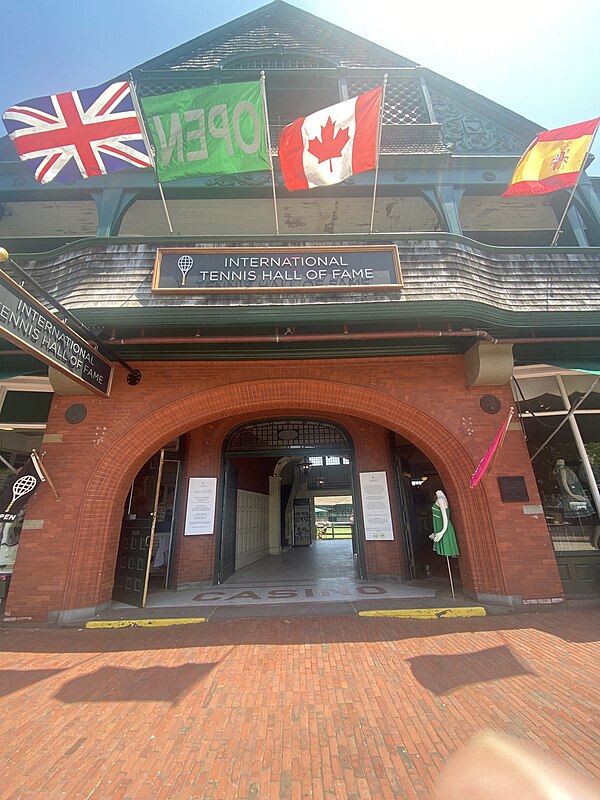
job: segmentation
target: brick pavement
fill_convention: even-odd
[[[499,730],[533,744],[587,774],[600,778],[598,757],[600,708],[600,611],[590,610],[461,620],[424,621],[346,617],[235,620],[172,628],[105,631],[6,629],[0,632],[1,740],[0,793],[5,800],[56,799],[85,800],[179,800],[201,798],[216,800],[313,799],[429,798],[440,765],[457,746],[483,727]]]

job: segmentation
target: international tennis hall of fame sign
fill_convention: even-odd
[[[59,319],[57,315],[38,301],[0,269],[0,336],[36,358],[66,375],[74,381],[102,397],[109,397],[113,373],[113,366],[92,346]]]
[[[156,257],[152,290],[157,293],[172,294],[176,293],[300,291],[304,292],[354,290],[358,287],[384,291],[398,288],[403,285],[397,247],[392,245],[358,247],[242,248],[158,248]]]

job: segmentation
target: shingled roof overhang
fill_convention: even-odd
[[[599,248],[491,248],[466,238],[447,234],[375,235],[368,243],[397,243],[404,281],[402,288],[375,291],[363,287],[345,291],[156,295],[150,289],[156,248],[166,242],[138,238],[82,241],[43,255],[14,256],[50,292],[89,326],[104,328],[103,336],[115,339],[125,358],[305,357],[343,354],[426,354],[463,352],[475,340],[470,338],[415,338],[390,341],[244,342],[244,335],[272,335],[293,326],[297,333],[342,333],[347,325],[351,333],[424,329],[442,330],[484,329],[497,339],[556,337],[578,340],[581,351],[593,358],[599,344],[589,341],[600,329]],[[276,244],[366,244],[365,236],[291,237]],[[195,347],[193,336],[239,335],[239,345],[204,341]],[[547,351],[547,343],[520,344],[515,348],[520,357],[527,358],[533,347],[541,346],[540,357]],[[275,242],[263,239],[236,243],[245,247],[272,244]],[[181,247],[216,243],[206,240],[180,240]],[[163,336],[182,338],[177,342],[158,341]],[[570,356],[577,341],[565,343]],[[136,340],[124,346],[119,340]]]

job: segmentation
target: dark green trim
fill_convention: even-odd
[[[192,346],[164,345],[113,346],[115,350],[130,361],[257,361],[319,359],[338,359],[443,356],[462,356],[476,340],[468,339],[445,339],[442,344],[440,339],[402,340],[395,342],[358,342],[352,343],[334,342],[281,345],[276,344],[204,345]],[[598,343],[572,343],[559,344],[514,345],[515,364],[552,363],[552,357],[558,353],[565,359],[593,359],[598,357]]]
[[[600,362],[600,343],[557,342],[557,343],[515,345],[513,350],[515,365],[540,364],[560,365],[556,367],[566,368],[568,363]]]
[[[431,232],[375,233],[371,234],[359,233],[322,234],[292,234],[286,233],[279,236],[266,234],[254,235],[194,235],[176,236],[177,246],[183,247],[203,243],[209,244],[215,242],[236,244],[242,239],[245,244],[257,243],[269,245],[304,242],[316,243],[357,242],[365,245],[377,243],[392,243],[406,241],[416,241],[439,240],[460,244],[494,254],[516,254],[535,255],[565,252],[586,253],[600,256],[600,246],[578,247],[502,247],[489,245],[459,234],[435,231]],[[173,239],[167,236],[156,237],[136,236],[111,236],[100,239],[94,237],[82,238],[47,252],[23,251],[12,253],[14,259],[43,261],[74,250],[93,247],[104,248],[108,245],[140,244],[152,246],[166,246],[167,241],[172,247]]]
[[[437,214],[439,222],[444,225],[446,231],[455,235],[462,236],[463,232],[460,220],[459,211],[460,203],[466,188],[459,188],[449,184],[437,186],[429,188],[423,188],[421,192]]]
[[[428,340],[429,344],[419,344],[377,343],[373,342],[357,343],[351,347],[344,343],[323,343],[313,342],[309,344],[293,345],[261,344],[179,346],[132,346],[114,347],[121,354],[127,354],[127,358],[134,361],[198,361],[291,360],[341,358],[374,358],[404,356],[447,355],[459,355],[465,350],[460,350],[454,345],[441,346],[432,342],[438,340]]]
[[[122,219],[127,211],[139,197],[139,192],[117,188],[106,188],[101,190],[92,190],[91,194],[96,204],[98,212],[98,220],[97,237],[111,237],[117,235]]]
[[[320,330],[336,330],[328,327],[333,324],[350,324],[352,330],[373,330],[373,324],[388,325],[390,329],[397,330],[418,328],[437,329],[451,322],[455,330],[491,325],[500,336],[526,336],[534,328],[537,334],[552,335],[600,335],[600,311],[574,312],[515,312],[472,301],[419,301],[400,303],[383,302],[377,303],[357,301],[351,304],[320,304],[232,306],[212,306],[73,308],[72,311],[88,325],[101,325],[131,328],[144,326],[149,337],[149,328],[182,328],[186,326],[198,326],[223,329],[258,328],[264,333],[274,333],[270,326],[304,323],[320,323]],[[370,323],[367,328],[360,323]]]
[[[280,448],[271,450],[247,451],[226,451],[226,458],[259,458],[284,457],[287,455],[307,455],[309,452],[311,456],[328,455],[337,455],[345,457],[350,457],[353,453],[352,448],[329,447],[320,446],[303,446],[295,450],[288,448]]]
[[[407,186],[419,188],[424,185],[436,185],[451,184],[478,187],[499,195],[506,188],[518,160],[518,156],[473,156],[467,161],[462,157],[446,153],[424,154],[382,154],[378,179],[378,197],[381,190],[393,190],[400,195]],[[40,186],[21,162],[0,162],[0,189],[3,201],[34,200],[60,200],[79,199],[93,190],[119,188],[149,193],[152,198],[158,197],[155,172],[150,169],[142,169],[91,178],[71,184]],[[252,195],[270,197],[272,192],[270,176],[267,171],[260,171],[247,175],[236,175],[223,178],[216,176],[201,176],[177,180],[163,185],[166,197],[200,197],[202,191],[210,198],[237,196],[244,198]],[[355,196],[358,190],[372,191],[373,172],[356,174],[334,188],[336,198],[345,193]],[[277,187],[282,197],[290,196],[285,189],[275,153],[274,160]],[[493,183],[484,181],[480,173],[491,170],[495,172],[496,178]],[[404,174],[401,182],[396,177],[400,170]],[[306,196],[309,191],[298,193],[298,197]],[[330,195],[325,189],[321,194]],[[114,175],[122,176],[118,181]]]

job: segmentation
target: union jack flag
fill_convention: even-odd
[[[147,167],[151,164],[134,107],[129,84],[125,81],[32,99],[11,107],[4,112],[3,119],[9,135],[21,159],[27,162],[39,183],[46,183],[53,180],[67,182],[120,170]]]

